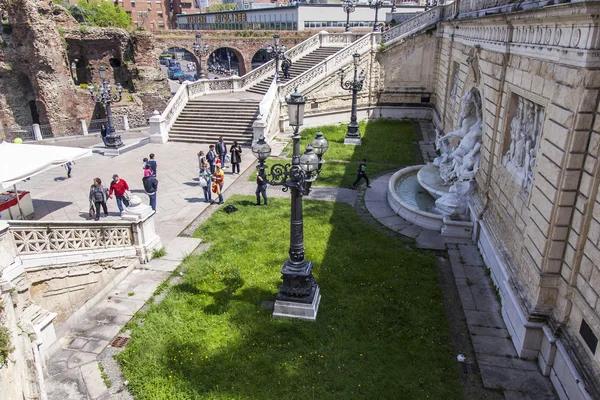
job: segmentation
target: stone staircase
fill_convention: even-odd
[[[290,79],[283,79],[283,73],[280,71],[280,78],[279,82],[282,84],[294,78],[312,67],[333,54],[334,54],[342,49],[342,47],[321,47],[301,58],[293,63],[290,69]],[[248,92],[264,95],[268,90],[273,79],[274,74],[270,74],[268,78],[247,89]]]
[[[252,141],[252,125],[258,113],[259,101],[216,101],[207,98],[200,100],[189,100],[169,132],[169,140],[181,142],[206,143],[213,144],[218,140],[219,136],[223,136],[225,142],[230,144],[236,139],[240,145],[249,145]]]

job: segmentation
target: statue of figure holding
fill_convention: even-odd
[[[469,90],[462,98],[462,108],[458,123],[458,129],[439,137],[436,142],[436,147],[439,149],[441,145],[442,141],[447,141],[452,138],[462,139],[477,121],[477,107],[475,103],[475,96],[473,92]]]
[[[523,108],[523,100],[519,99],[518,107],[510,125],[510,133],[511,139],[509,149],[505,155],[503,159],[503,163],[505,166],[509,162],[514,159],[516,150],[516,145],[519,138],[519,133],[521,129],[522,118]]]

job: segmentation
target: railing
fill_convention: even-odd
[[[184,81],[161,115],[164,119],[165,129],[168,131],[174,123],[177,118],[187,103],[189,99],[188,88],[189,84],[185,81]]]
[[[435,7],[412,18],[398,25],[382,34],[382,42],[387,45],[391,43],[399,38],[418,31],[430,25],[434,25],[439,21],[444,9],[452,7],[451,3],[450,5]]]
[[[109,124],[107,119],[94,119],[89,121],[88,126],[88,133],[96,132],[100,132],[101,131],[101,127],[103,124],[105,125]]]
[[[13,237],[17,250],[18,255],[89,250],[135,246],[132,222],[120,222],[104,223],[100,226],[95,222],[58,222],[28,221],[11,221],[9,229]]]
[[[331,73],[335,73],[340,68],[353,60],[353,54],[357,53],[361,55],[371,50],[372,44],[373,33],[368,33],[350,45],[345,47],[338,52],[330,56],[285,84],[279,87],[279,93],[281,97],[288,95],[297,88],[301,88],[307,87]]]
[[[18,137],[24,141],[30,141],[35,140],[35,137],[32,126],[25,126],[23,127],[12,127],[4,128],[4,134],[7,141],[12,141]]]

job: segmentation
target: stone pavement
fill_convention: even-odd
[[[386,174],[371,183],[372,188],[367,190],[365,196],[365,206],[375,219],[392,230],[415,239],[418,248],[434,250],[447,250],[450,262],[477,360],[466,360],[467,364],[477,362],[484,387],[501,391],[507,400],[544,400],[557,399],[549,378],[542,375],[535,361],[519,359],[501,315],[501,306],[492,286],[489,273],[484,264],[477,246],[468,239],[455,239],[442,237],[440,233],[422,228],[411,223],[396,215],[387,202],[387,187],[392,174]]]

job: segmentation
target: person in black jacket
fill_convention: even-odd
[[[151,165],[147,164],[144,173],[143,184],[145,191],[149,198],[149,203],[152,209],[152,210],[156,211],[156,202],[158,181],[152,173]]]
[[[211,174],[215,174],[215,170],[217,155],[215,152],[215,146],[210,144],[208,153],[206,155],[206,161],[208,162],[210,169]]]
[[[225,158],[227,154],[227,147],[222,136],[220,136],[218,141],[215,146],[216,148],[216,152],[220,159],[222,168],[225,169]]]

